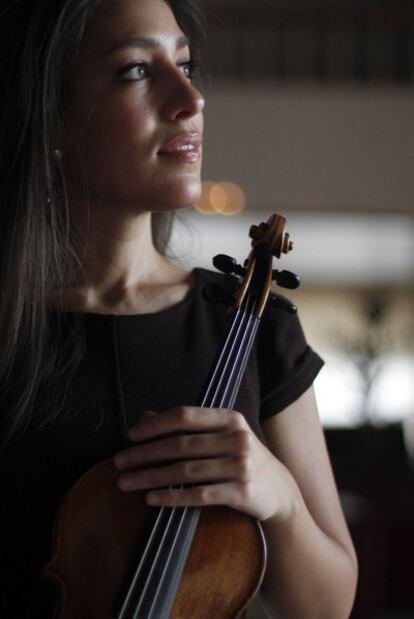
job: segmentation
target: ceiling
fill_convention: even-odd
[[[411,83],[414,79],[414,3],[402,0],[383,1],[341,0],[254,0],[207,0],[208,29],[206,62],[209,76],[215,80],[264,81],[381,81]]]

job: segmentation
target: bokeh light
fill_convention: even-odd
[[[210,199],[210,195],[211,189],[217,184],[212,181],[204,181],[202,184],[202,191],[201,196],[198,202],[195,206],[196,210],[203,214],[208,215],[217,214],[213,207]]]
[[[214,210],[224,215],[234,215],[239,213],[244,209],[246,202],[245,196],[243,190],[236,184],[229,182],[222,182],[213,186],[210,192],[210,197]]]
[[[234,183],[228,182],[220,182],[204,181],[202,185],[202,194],[200,199],[195,208],[200,212],[207,215],[214,214],[219,214],[229,216],[238,214],[245,208],[246,202],[245,194],[241,188]]]

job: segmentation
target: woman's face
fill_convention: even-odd
[[[99,11],[88,30],[81,48],[68,77],[68,99],[65,103],[67,123],[71,137],[71,147],[81,158],[82,176],[86,176],[89,196],[93,202],[108,204],[132,213],[144,211],[160,211],[189,206],[199,199],[204,99],[191,83],[192,68],[188,43],[167,4],[162,0],[114,0]],[[75,191],[81,185],[75,177],[70,181]]]

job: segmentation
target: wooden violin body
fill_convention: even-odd
[[[116,478],[119,474],[110,461],[104,461],[88,471],[75,485],[64,502],[56,535],[56,554],[45,571],[61,584],[62,603],[58,615],[59,619],[112,619],[114,607],[128,568],[146,537],[157,509],[145,503],[145,492],[122,493],[116,486]],[[172,610],[171,619],[231,619],[240,617],[259,587],[265,568],[265,545],[261,529],[256,521],[240,512],[223,507],[210,507],[203,510]]]

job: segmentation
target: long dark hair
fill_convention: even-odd
[[[107,0],[7,0],[0,10],[0,72],[2,83],[2,96],[0,104],[0,335],[0,404],[3,417],[0,421],[0,436],[7,437],[26,427],[33,415],[33,405],[41,383],[54,373],[69,374],[82,357],[82,346],[79,329],[71,327],[71,342],[61,334],[69,332],[61,323],[63,316],[51,320],[47,302],[51,291],[63,289],[80,265],[71,237],[71,218],[64,171],[57,151],[64,126],[63,99],[67,71],[80,46],[88,25],[95,13]],[[171,8],[181,28],[190,39],[193,55],[198,56],[204,31],[203,16],[199,0],[164,0]],[[165,249],[171,227],[171,219],[158,214],[153,220],[154,243],[161,252]],[[36,413],[47,422],[58,413],[57,402],[36,403]]]

